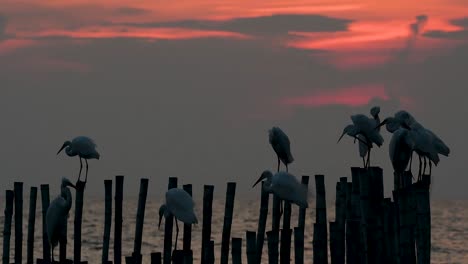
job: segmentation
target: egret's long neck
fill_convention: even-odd
[[[378,114],[374,116],[375,123],[378,125],[378,123],[379,125],[381,121],[379,115]],[[380,127],[379,126],[377,130],[380,131]]]
[[[72,197],[71,192],[68,187],[65,186],[61,188],[61,196],[65,199],[66,203],[66,209],[68,212],[71,208],[72,204]]]

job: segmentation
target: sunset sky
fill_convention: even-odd
[[[294,175],[325,174],[330,197],[334,193],[335,183],[341,176],[350,176],[350,166],[361,166],[357,147],[350,138],[336,145],[337,138],[353,113],[368,113],[372,106],[381,105],[383,119],[400,109],[408,109],[424,125],[440,136],[452,149],[451,157],[443,158],[434,172],[433,194],[437,199],[468,198],[466,173],[468,165],[464,149],[468,147],[465,137],[468,133],[466,100],[468,84],[468,6],[466,0],[430,0],[426,1],[388,0],[337,1],[301,0],[294,1],[200,0],[169,1],[165,0],[94,0],[0,0],[0,103],[1,137],[0,160],[2,193],[17,180],[25,180],[26,186],[47,183],[56,186],[63,175],[75,180],[79,166],[78,159],[54,155],[64,141],[78,135],[88,135],[97,141],[103,159],[90,163],[90,192],[100,196],[103,190],[102,180],[121,174],[127,175],[126,184],[130,194],[136,194],[139,177],[149,177],[153,195],[160,195],[166,186],[168,176],[178,176],[182,183],[207,184],[218,185],[218,196],[223,194],[225,181],[237,181],[240,191],[255,198],[258,192],[249,188],[264,168],[275,169],[276,158],[268,142],[267,130],[274,125],[281,126],[290,137],[295,161],[290,168]],[[384,168],[387,195],[394,181],[387,146],[391,136],[384,131],[385,146],[374,151],[373,164]]]

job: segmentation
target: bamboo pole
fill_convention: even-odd
[[[23,229],[23,182],[14,182],[14,196],[15,194],[14,202],[15,206],[14,208],[15,230],[15,264],[22,264],[22,251]]]
[[[161,264],[161,260],[162,256],[161,252],[154,252],[156,253],[151,253],[151,264]]]
[[[302,227],[295,227],[294,230],[294,242],[295,260],[295,264],[304,264],[304,228]]]
[[[227,185],[226,195],[225,210],[223,228],[222,234],[221,255],[221,264],[227,264],[229,256],[230,236],[233,216],[234,202],[235,198],[236,184],[235,182],[228,182]]]
[[[326,197],[324,179],[324,175],[315,175],[316,189],[316,222],[314,225],[313,246],[314,254],[314,263],[318,264],[321,263],[328,263],[327,250],[327,224],[326,201]]]
[[[41,184],[40,189],[41,187],[41,194],[42,216],[42,222],[43,252],[43,258],[42,260],[48,263],[50,262],[51,258],[50,259],[50,254],[51,252],[47,234],[46,217],[47,210],[49,206],[50,201],[49,192],[49,185],[47,184]]]
[[[29,212],[28,219],[28,228],[27,249],[27,264],[31,264],[34,263],[34,235],[35,227],[36,211],[37,189],[37,187],[31,187],[30,192]]]
[[[111,228],[112,214],[112,180],[104,180],[105,192],[105,213],[104,228],[103,243],[102,260],[102,264],[108,264],[108,257],[110,241]]]
[[[232,263],[235,264],[242,264],[242,238],[238,238],[234,237],[232,239],[232,251],[231,249],[232,257]]]
[[[289,264],[290,262],[291,240],[291,234],[292,232],[290,228],[291,210],[291,203],[287,201],[283,201],[284,206],[283,219],[283,228],[281,231],[280,252],[280,263],[283,264]]]
[[[122,260],[122,227],[123,217],[122,213],[123,205],[123,190],[124,176],[116,176],[115,202],[114,233],[114,264],[121,264]]]
[[[262,181],[260,209],[257,234],[256,248],[257,246],[256,252],[257,250],[257,264],[261,263],[263,247],[264,243],[265,236],[266,224],[268,213],[269,193],[265,190],[266,183]]]
[[[256,253],[256,233],[252,231],[246,231],[246,243],[247,263],[250,264],[255,264],[257,260]]]
[[[269,255],[268,262],[270,264],[278,264],[278,248],[279,232],[275,230],[272,230],[267,232],[266,231],[268,243],[268,257]]]
[[[172,248],[173,224],[173,217],[171,216],[172,217],[168,217],[165,219],[164,230],[164,244],[163,263],[166,264],[170,264],[171,260]],[[168,187],[168,191],[169,190],[173,188],[177,188],[177,178],[175,177],[169,177]]]
[[[11,226],[13,214],[13,213],[14,191],[10,190],[6,190],[5,193],[5,203],[6,201],[4,215],[5,215],[3,235],[3,264],[9,264],[10,260],[10,248]]]
[[[184,234],[183,241],[183,248],[187,255],[187,252],[191,251],[191,239],[192,225],[190,224],[184,224],[184,231],[183,236]],[[191,197],[192,195],[192,185],[190,184],[185,184],[184,186],[183,184],[183,188]]]
[[[84,198],[84,191],[86,182],[78,181],[77,183],[75,195],[75,207],[74,230],[74,263],[81,263],[81,242],[82,222],[82,218]]]
[[[203,216],[202,237],[202,241],[201,260],[201,264],[209,263],[208,254],[208,247],[210,246],[211,232],[212,210],[212,204],[213,198],[214,186],[210,185],[204,185],[203,208]]]

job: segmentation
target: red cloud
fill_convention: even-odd
[[[376,98],[383,100],[391,99],[382,85],[365,85],[363,86],[355,86],[338,90],[330,91],[320,91],[308,96],[284,98],[281,102],[282,104],[289,105],[295,105],[313,107],[317,107],[329,105],[344,105],[354,107],[366,105],[373,99]]]

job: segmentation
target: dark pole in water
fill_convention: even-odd
[[[336,263],[340,263],[339,260],[338,240],[337,238],[338,234],[338,227],[336,222],[329,222],[330,240],[329,238],[330,249],[331,263],[335,264]]]
[[[299,209],[298,226],[300,228],[305,229],[305,228],[306,208],[300,207]],[[308,189],[309,180],[309,176],[304,175],[303,177],[302,175],[301,183],[305,185],[307,188]]]
[[[314,263],[319,264],[324,264],[328,263],[327,244],[328,244],[327,237],[327,224],[326,201],[326,195],[325,190],[324,175],[315,175],[316,189],[316,222],[314,225],[313,243],[314,257]]]
[[[14,196],[15,194],[14,202],[15,206],[14,210],[15,226],[15,264],[22,264],[22,250],[23,230],[22,232],[23,227],[22,223],[23,223],[23,182],[14,182]]]
[[[304,264],[304,231],[303,227],[295,227],[294,230],[294,240],[295,260],[295,264]]]
[[[208,252],[210,244],[211,232],[212,210],[212,204],[213,198],[214,186],[210,185],[204,185],[203,208],[203,215],[202,238],[201,260],[201,264],[208,263]]]
[[[142,259],[141,253],[141,249],[143,230],[145,212],[145,208],[147,196],[148,186],[148,179],[144,178],[140,180],[140,188],[138,204],[137,213],[136,226],[135,230],[134,251],[132,255],[133,261],[136,264],[140,264]]]
[[[235,199],[236,183],[234,182],[228,182],[227,185],[226,196],[225,209],[223,229],[222,233],[221,256],[221,264],[227,264],[229,256],[229,246],[233,216],[234,203]]]
[[[261,195],[260,209],[258,226],[257,235],[256,245],[257,257],[257,264],[261,263],[264,240],[265,236],[266,224],[268,213],[269,194],[265,189],[265,182],[262,182]]]
[[[291,234],[292,232],[290,228],[291,210],[291,203],[287,201],[283,201],[284,206],[283,219],[283,227],[281,231],[280,252],[280,263],[283,264],[289,264],[290,262],[291,240]]]
[[[273,230],[267,232],[268,248],[268,263],[271,264],[278,264],[278,251],[279,233],[277,230],[273,231]]]
[[[5,194],[6,202],[4,214],[5,214],[4,226],[3,235],[3,264],[9,264],[10,258],[10,248],[11,226],[13,213],[14,191],[10,190],[6,190]]]
[[[346,205],[347,177],[341,177],[339,182],[337,183],[336,188],[335,214],[336,241],[336,263],[340,263],[345,264],[345,231],[346,209],[347,209]]]
[[[42,225],[43,247],[43,261],[49,263],[51,259],[50,256],[50,246],[48,241],[46,223],[46,216],[47,210],[49,206],[50,201],[49,192],[49,185],[47,184],[41,184],[40,188],[41,188],[42,213]]]
[[[155,253],[151,253],[151,264],[161,264],[161,260],[162,256],[161,252],[157,252]]]
[[[184,258],[185,264],[192,264],[193,262],[193,252],[191,249],[191,241],[192,225],[190,224],[184,224],[183,242]],[[190,184],[185,184],[184,186],[183,184],[183,188],[190,196],[194,196],[192,194],[192,185]]]
[[[237,238],[233,237],[232,240],[232,252],[231,250],[232,256],[232,263],[235,264],[242,264],[242,238]]]
[[[164,237],[164,246],[163,263],[166,264],[170,264],[171,260],[172,252],[172,245],[173,223],[173,218],[172,216],[165,219],[164,232],[165,230]],[[177,188],[177,178],[175,177],[169,177],[168,188],[168,190],[173,188]]]
[[[257,260],[256,253],[256,233],[252,231],[246,231],[246,245],[247,263],[250,264],[255,264]]]
[[[76,190],[75,194],[75,208],[74,231],[74,263],[78,263],[77,264],[81,263],[81,244],[82,218],[83,208],[84,196],[85,182],[78,181]]]
[[[35,227],[36,209],[37,191],[37,187],[31,187],[30,192],[29,214],[28,219],[28,228],[27,249],[27,264],[32,264],[34,261],[34,233]]]
[[[430,263],[431,237],[431,226],[430,203],[430,194],[429,190],[430,184],[430,175],[422,175],[422,182],[417,184],[416,191],[417,217],[417,234],[418,234],[416,242],[418,255],[417,253],[418,264],[423,264]]]
[[[361,168],[359,171],[360,206],[361,210],[361,240],[362,246],[361,248],[362,264],[369,263],[369,230],[370,208],[369,198],[370,194],[370,175],[367,170]]]
[[[124,176],[116,176],[116,180],[115,201],[114,234],[114,264],[121,264],[122,260],[121,250],[122,248],[122,224],[123,218],[122,214],[123,204],[123,190]]]
[[[270,244],[270,241],[268,241],[269,245],[268,243],[269,250],[270,252],[270,248],[275,247],[277,247],[276,248],[275,252],[278,252],[279,237],[280,227],[281,213],[280,215],[281,200],[277,195],[273,194],[272,216],[272,228],[271,232],[276,232],[277,234],[272,236],[272,238],[276,238],[276,240],[275,239],[271,240],[274,242],[276,241],[276,244],[277,245]],[[278,254],[274,253],[273,256],[269,254],[269,258],[272,257],[278,257]],[[279,261],[277,260],[273,262],[277,263]]]
[[[108,258],[110,239],[111,228],[112,214],[112,180],[104,180],[105,192],[105,214],[103,242],[102,263],[103,264],[107,264],[108,262]]]

